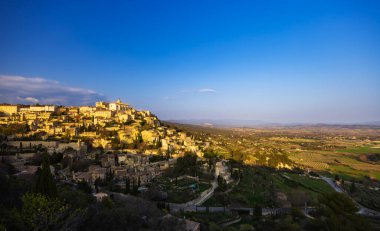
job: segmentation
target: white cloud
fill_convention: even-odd
[[[66,86],[57,81],[40,78],[31,78],[20,76],[10,76],[0,75],[0,102],[13,103],[31,103],[52,104],[75,105],[92,105],[96,101],[101,100],[105,100],[105,96],[92,90]]]
[[[216,93],[217,91],[213,89],[209,88],[201,88],[203,89],[199,89],[198,92],[205,93]]]
[[[17,100],[21,101],[25,101],[27,103],[32,103],[34,104],[39,103],[39,100],[35,98],[31,97],[24,97],[26,98],[17,97]]]

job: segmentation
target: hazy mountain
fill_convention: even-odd
[[[197,125],[203,126],[218,127],[262,127],[283,126],[376,126],[380,126],[380,121],[361,122],[353,123],[277,123],[259,120],[233,120],[203,119],[185,119],[181,120],[166,120],[169,122],[184,124]]]
[[[252,127],[263,126],[267,126],[280,125],[277,123],[272,123],[264,121],[258,120],[232,120],[202,119],[187,119],[185,120],[167,120],[170,122],[186,124],[199,125],[205,126],[224,127]]]

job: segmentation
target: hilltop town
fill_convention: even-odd
[[[196,140],[189,134],[167,126],[162,125],[161,121],[149,111],[139,111],[120,100],[113,102],[96,102],[96,106],[84,106],[76,107],[72,106],[36,105],[0,105],[0,121],[2,132],[2,152],[17,153],[11,161],[21,172],[36,171],[37,167],[33,167],[27,164],[42,148],[52,155],[54,153],[63,153],[62,158],[66,158],[72,166],[81,166],[73,172],[66,171],[59,171],[65,177],[71,177],[77,181],[83,180],[90,183],[94,183],[96,179],[104,180],[108,172],[112,172],[116,178],[124,181],[127,178],[137,181],[144,185],[169,168],[169,165],[175,163],[176,158],[180,157],[187,153],[193,153],[199,157],[203,157],[203,152],[210,144],[201,140]],[[149,159],[153,156],[158,156],[153,164]],[[93,165],[89,162],[98,161],[99,165]]]
[[[36,105],[0,105],[0,124],[7,124],[8,134],[12,134],[12,137],[8,137],[9,140],[25,140],[56,141],[59,143],[67,143],[78,142],[78,149],[82,148],[83,144],[97,148],[102,148],[105,150],[120,150],[132,153],[157,154],[167,154],[174,157],[183,155],[186,152],[192,152],[202,157],[202,150],[207,147],[207,143],[198,140],[194,140],[189,134],[162,125],[159,119],[149,111],[139,111],[124,103],[120,99],[115,102],[110,103],[104,102],[96,102],[96,106],[84,106],[76,107],[72,106]],[[48,148],[54,143],[40,142],[39,144]]]

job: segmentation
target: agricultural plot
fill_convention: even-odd
[[[323,162],[321,162],[322,158],[314,153],[306,152],[308,153],[294,153],[289,155],[289,158],[297,164],[306,166],[307,167],[318,170],[323,170],[328,168],[329,166],[327,163]]]
[[[303,187],[319,193],[326,193],[335,191],[330,187],[332,186],[329,185],[324,181],[320,179],[317,179],[301,175],[295,174],[284,173],[284,175],[303,186]]]
[[[372,147],[357,147],[344,149],[338,150],[340,152],[356,154],[380,154],[380,146],[376,146]]]
[[[331,151],[312,151],[292,152],[288,157],[297,164],[301,166],[307,167],[315,170],[322,171],[329,171],[334,174],[338,174],[347,179],[354,178],[361,178],[368,177],[372,179],[380,180],[380,164],[364,162],[359,159],[359,153],[366,153],[376,154],[380,149],[375,148],[363,147],[356,148],[348,148],[343,150]]]

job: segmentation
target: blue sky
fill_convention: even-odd
[[[0,102],[31,102],[66,104],[89,104],[98,99],[113,100],[119,98],[138,108],[151,110],[162,119],[209,119],[260,120],[276,122],[356,122],[380,120],[380,1],[284,1],[269,1],[265,0],[249,1],[88,1],[15,1],[0,1]]]

